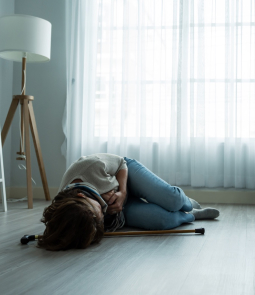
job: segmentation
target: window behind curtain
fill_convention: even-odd
[[[98,22],[97,73],[95,112],[95,136],[106,136],[110,131],[112,136],[144,137],[174,137],[178,131],[178,123],[179,109],[182,108],[182,115],[186,116],[187,137],[238,137],[255,138],[255,120],[253,115],[255,110],[255,37],[255,27],[254,5],[253,1],[196,1],[187,8],[183,7],[186,1],[118,0],[99,0]],[[181,101],[177,91],[182,91],[185,87],[185,99]],[[187,14],[186,23],[183,13]],[[110,113],[113,116],[109,122]]]

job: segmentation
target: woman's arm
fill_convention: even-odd
[[[116,178],[119,184],[119,188],[118,191],[124,193],[126,196],[127,188],[126,189],[127,184],[128,170],[126,169],[122,169],[121,171],[120,169],[116,175]]]
[[[116,175],[116,178],[119,184],[119,187],[118,192],[117,192],[113,194],[112,195],[108,201],[108,208],[107,212],[109,212],[109,214],[114,214],[118,212],[122,211],[124,200],[125,202],[127,191],[126,187],[127,183],[128,171],[127,169],[120,169]]]

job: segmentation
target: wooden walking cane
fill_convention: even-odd
[[[175,233],[198,233],[203,234],[205,233],[205,229],[203,228],[198,228],[200,229],[184,230],[164,230],[146,231],[136,231],[118,232],[106,232],[105,231],[104,236],[112,236],[135,235],[149,235]]]
[[[165,230],[145,231],[136,231],[116,232],[105,232],[104,235],[105,237],[112,236],[120,236],[139,235],[152,235],[159,234],[178,233],[199,233],[203,235],[205,233],[205,229],[203,228],[198,228],[200,229],[184,230]],[[28,244],[29,241],[33,241],[38,239],[42,236],[40,235],[25,235],[20,239],[21,244]]]

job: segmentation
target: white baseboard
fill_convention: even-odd
[[[255,190],[233,189],[225,189],[221,188],[217,189],[213,189],[182,187],[182,188],[187,196],[196,200],[201,203],[211,203],[234,204],[255,204]],[[19,199],[23,198],[27,196],[27,191],[26,187],[6,187],[7,200],[9,198],[15,199]],[[33,198],[43,200],[45,199],[44,192],[42,187],[34,187],[33,190]],[[58,189],[57,187],[51,187],[49,188],[51,199],[52,199],[56,196]]]
[[[239,189],[227,189],[221,188],[217,189],[195,188],[182,188],[188,197],[192,198],[201,203],[211,203],[234,204],[255,204],[255,191],[253,190]]]
[[[20,199],[26,197],[27,197],[27,188],[25,187],[6,187],[6,193],[7,199],[11,198],[12,199]],[[36,199],[45,200],[45,197],[43,187],[34,187],[33,190],[33,199]],[[49,187],[49,191],[51,199],[53,199],[57,194],[58,188],[54,187]]]

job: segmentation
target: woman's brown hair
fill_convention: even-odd
[[[44,209],[43,216],[41,220],[46,226],[44,233],[38,241],[38,246],[52,251],[65,250],[73,248],[79,248],[79,249],[88,247],[92,243],[98,243],[102,239],[104,232],[104,226],[103,222],[95,213],[93,206],[85,199],[77,196],[80,190],[74,189],[75,190],[64,191],[60,192],[54,199],[51,205]]]

